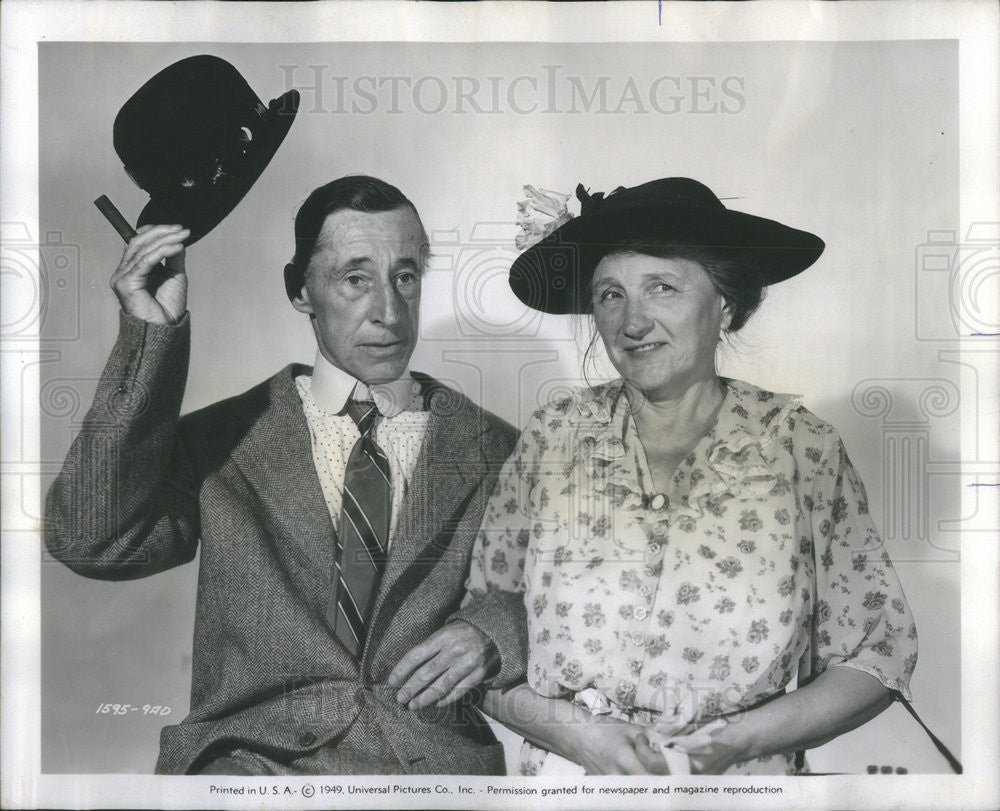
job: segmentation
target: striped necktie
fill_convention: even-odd
[[[372,436],[379,413],[373,402],[350,400],[345,409],[357,425],[360,435],[350,454],[346,468],[339,535],[339,547],[336,552],[334,588],[328,611],[328,617],[340,640],[354,656],[359,656],[363,648],[368,625],[385,565],[391,513],[391,487],[389,461]]]

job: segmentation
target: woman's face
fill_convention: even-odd
[[[634,253],[620,253],[607,256],[597,265],[593,278],[593,309],[596,325],[612,362],[620,374],[653,401],[678,398],[694,383],[715,378],[715,353],[721,329],[728,325],[729,315],[709,276],[699,263],[681,258],[660,258]]]

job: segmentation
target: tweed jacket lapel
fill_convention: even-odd
[[[375,604],[370,627],[375,630],[383,610],[392,613],[394,600],[386,600],[402,577],[416,564],[420,564],[426,573],[440,556],[442,549],[435,547],[448,542],[447,529],[464,515],[467,502],[480,484],[486,467],[486,457],[482,449],[483,435],[489,430],[481,410],[465,397],[428,376],[413,372],[413,376],[421,382],[430,416],[418,459],[399,517],[397,531],[390,549],[386,568]],[[369,647],[378,647],[378,639]]]
[[[324,621],[330,593],[336,535],[316,472],[308,427],[294,380],[297,375],[311,373],[309,368],[293,364],[271,379],[266,389],[266,402],[257,403],[245,417],[249,428],[233,452],[234,462],[263,501],[262,511],[273,526],[271,534],[275,554],[294,589]],[[486,460],[481,444],[488,429],[481,410],[463,396],[427,376],[413,373],[422,384],[429,418],[416,466],[403,504],[369,626],[370,632],[365,658],[383,643],[377,628],[382,611],[391,616],[395,600],[387,599],[404,578],[407,590],[415,586],[435,564],[450,540],[449,530],[465,513],[466,504],[481,482]]]
[[[325,617],[330,592],[336,534],[315,469],[308,426],[294,381],[296,376],[311,373],[309,366],[289,365],[269,381],[266,391],[266,402],[260,403],[260,410],[249,418],[253,423],[233,452],[234,462],[262,500],[261,512],[272,525],[270,534],[274,554],[292,585],[291,591],[304,597],[319,617]]]

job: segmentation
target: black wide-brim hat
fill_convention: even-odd
[[[180,224],[192,230],[185,244],[189,246],[208,233],[232,211],[263,172],[287,134],[299,106],[299,93],[291,89],[265,106],[236,68],[226,61],[210,55],[199,55],[176,62],[153,76],[121,108],[114,122],[113,145],[130,177],[151,196],[139,217],[138,224]]]
[[[824,249],[824,242],[818,236],[768,219],[728,209],[707,186],[689,178],[678,177],[655,180],[632,188],[619,188],[607,196],[587,193],[581,185],[577,189],[581,213],[523,252],[514,262],[509,273],[509,285],[520,300],[532,309],[554,314],[589,312],[589,288],[594,269],[603,257],[621,247],[641,245],[689,247],[747,259],[755,269],[756,282],[768,285],[790,278],[815,263]]]

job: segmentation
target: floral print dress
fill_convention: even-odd
[[[585,689],[605,696],[616,716],[644,723],[670,718],[671,723],[697,722],[755,705],[793,685],[800,666],[814,675],[833,665],[858,668],[905,695],[917,656],[916,627],[893,568],[870,517],[864,489],[835,430],[800,405],[798,397],[771,393],[740,381],[725,379],[726,394],[716,424],[679,466],[664,492],[655,493],[622,381],[579,391],[538,411],[531,418],[492,495],[475,548],[468,588],[473,596],[494,589],[524,591],[529,627],[528,683],[542,696],[572,698]],[[738,764],[728,773],[792,773],[793,754]],[[536,774],[547,753],[526,742],[521,754],[521,773]]]

